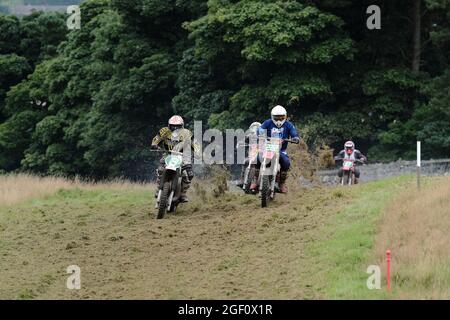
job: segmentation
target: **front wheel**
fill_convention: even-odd
[[[348,171],[344,171],[343,174],[342,180],[342,184],[343,186],[348,185],[349,185],[350,180],[351,182],[350,176],[350,172]]]
[[[157,219],[163,219],[167,211],[167,203],[169,198],[171,182],[169,181],[164,182],[164,183],[160,199],[159,204]]]
[[[348,174],[348,185],[350,186],[354,184],[354,175],[352,171],[350,170]]]
[[[268,207],[267,206],[269,201],[270,195],[270,182],[269,177],[270,176],[266,175],[262,177],[261,199],[261,204],[262,208]]]
[[[349,184],[352,185],[356,184],[355,183],[356,177],[354,172],[351,172],[350,177],[351,180]]]

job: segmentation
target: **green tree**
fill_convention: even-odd
[[[35,125],[28,148],[24,152],[24,157],[21,163],[23,169],[46,173],[72,175],[78,174],[99,178],[114,176],[141,177],[152,172],[148,165],[150,137],[172,113],[171,100],[176,93],[175,86],[178,62],[187,43],[186,32],[181,26],[182,22],[192,17],[191,4],[184,1],[124,1],[90,0],[82,3],[83,27],[70,33],[66,41],[61,44],[58,57],[40,64],[31,78],[10,94],[7,108],[19,108],[21,98],[43,90],[47,102],[43,116]],[[42,79],[41,84],[33,83],[34,78]]]
[[[18,18],[10,15],[5,15],[0,13],[0,54],[7,54],[17,52],[20,42],[20,23]]]
[[[216,127],[226,127],[232,124],[242,126],[256,118],[267,117],[271,105],[291,103],[294,116],[302,113],[297,108],[297,101],[302,101],[304,109],[313,109],[319,104],[329,101],[332,97],[332,75],[338,75],[341,64],[353,59],[353,42],[343,28],[343,22],[339,17],[322,11],[312,4],[305,4],[295,1],[255,1],[210,1],[207,15],[186,25],[195,44],[195,57],[189,54],[189,59],[197,59],[200,66],[206,60],[208,73],[203,72],[205,84],[200,84],[196,78],[192,80],[200,90],[196,90],[195,95],[187,105],[191,106],[197,104],[197,108],[210,111],[209,124]],[[182,63],[179,80],[180,93],[174,102],[185,101],[188,94],[184,91],[194,87],[183,79],[185,71]],[[212,100],[220,102],[213,107],[207,102]]]
[[[33,65],[42,61],[43,60],[56,56],[57,52],[56,50],[58,46],[66,37],[67,31],[65,15],[58,13],[51,13],[35,12],[30,15],[23,17],[20,24],[20,42],[18,50],[22,56],[26,57],[29,63]]]

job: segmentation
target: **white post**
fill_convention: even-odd
[[[421,169],[421,142],[419,141],[417,141],[417,187],[420,191],[420,187]]]

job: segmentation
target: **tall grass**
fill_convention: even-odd
[[[39,177],[27,174],[12,174],[10,175],[0,175],[0,205],[11,205],[23,202],[32,199],[40,198],[51,195],[62,189],[68,189],[79,188],[91,190],[94,189],[115,189],[121,190],[140,189],[148,187],[146,184],[132,183],[125,180],[116,180],[109,182],[94,182],[82,181],[78,178],[70,180],[62,177]]]
[[[450,299],[450,178],[442,178],[442,180],[418,191],[414,188],[405,193],[386,210],[379,226],[379,232],[376,242],[376,249],[380,257],[380,263],[384,265],[384,254],[387,248],[392,251],[393,289],[397,298]]]

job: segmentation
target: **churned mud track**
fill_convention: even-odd
[[[321,298],[321,288],[310,282],[310,274],[321,270],[314,257],[305,254],[305,247],[319,236],[320,227],[349,200],[345,195],[330,188],[292,190],[289,195],[281,195],[264,210],[259,207],[258,197],[232,192],[217,198],[194,198],[191,203],[181,206],[176,214],[170,214],[163,220],[155,220],[151,192],[136,197],[132,202],[121,192],[104,195],[100,194],[93,199],[85,199],[84,191],[74,195],[69,193],[51,201],[7,209],[0,221],[2,228],[0,247],[1,298],[40,298],[45,299],[62,298],[105,299],[109,298],[176,299],[190,298],[227,299],[288,299]],[[75,264],[82,269],[82,290],[67,290],[66,285],[66,267]]]

